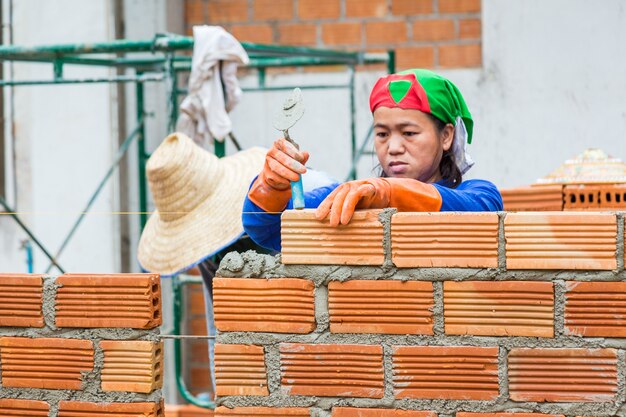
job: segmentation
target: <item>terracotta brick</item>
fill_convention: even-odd
[[[565,319],[565,334],[589,337],[626,337],[626,282],[567,282],[566,286]]]
[[[459,22],[459,37],[462,39],[481,39],[481,19],[460,19]]]
[[[395,398],[413,398],[459,400],[495,400],[499,391],[498,378],[498,347],[482,347],[398,346],[393,346],[393,381]]]
[[[201,24],[206,22],[205,10],[205,0],[185,0],[184,4],[185,6],[185,10],[184,14],[185,18],[185,23],[188,25],[194,25]]]
[[[205,317],[200,317],[202,318],[197,318],[191,319],[187,321],[187,325],[188,331],[190,335],[201,336],[208,336],[207,329],[207,323]]]
[[[58,417],[91,417],[116,416],[123,417],[121,416],[163,417],[163,405],[160,403],[149,402],[121,403],[98,403],[71,401],[60,401]]]
[[[229,416],[246,417],[262,417],[277,416],[281,417],[288,416],[310,416],[310,412],[308,408],[283,408],[261,407],[241,407],[229,408],[222,406],[215,408],[215,417]]]
[[[436,413],[432,411],[402,410],[396,409],[368,408],[338,407],[333,407],[332,413],[332,417],[437,417]]]
[[[429,14],[433,12],[432,4],[433,4],[432,0],[392,0],[391,10],[394,15],[403,16],[411,16],[421,14]]]
[[[145,393],[149,393],[162,387],[163,383],[163,343],[159,342],[127,340],[123,341],[99,341],[104,353],[104,363],[101,373],[101,387],[103,391],[123,391]]]
[[[0,416],[13,417],[48,417],[49,413],[49,405],[47,402],[43,401],[3,398],[5,399],[0,399]]]
[[[551,185],[549,186],[531,186],[508,189],[500,189],[505,211],[563,211],[563,185]]]
[[[82,385],[82,373],[92,371],[94,364],[94,349],[91,341],[86,340],[51,338],[42,338],[34,339],[22,337],[0,337],[0,357],[2,361],[2,387],[56,389],[65,389],[80,390]]]
[[[508,213],[505,219],[504,226],[506,242],[507,269],[587,269],[592,270],[615,269],[617,265],[615,253],[617,232],[616,215],[609,213],[590,213],[582,214],[561,212],[563,213]]]
[[[457,412],[456,415],[458,417],[565,417],[564,415],[558,414],[548,414],[531,412],[525,413],[527,412],[500,411],[502,412],[487,413],[473,412]]]
[[[340,15],[340,0],[298,0],[298,15],[300,19],[338,19]]]
[[[184,405],[166,405],[165,413],[165,417],[212,417],[214,416],[214,410],[207,409],[195,406],[190,404]],[[171,416],[169,413],[172,413]]]
[[[464,44],[442,45],[438,47],[439,55],[439,66],[443,68],[479,67],[482,65],[482,53],[480,43],[474,44]]]
[[[508,362],[509,390],[511,401],[560,402],[606,402],[614,400],[618,388],[616,351],[612,349],[542,349],[514,348],[509,351]]]
[[[343,264],[360,265],[382,265],[384,258],[384,253],[382,244],[383,236],[383,228],[378,218],[380,210],[373,210],[357,211],[348,225],[336,227],[330,227],[328,218],[321,222],[314,218],[314,210],[289,210],[284,212],[281,217],[282,263],[287,264],[332,264],[339,265]]]
[[[293,0],[254,0],[254,4],[253,8],[254,12],[254,20],[291,20],[294,16]]]
[[[190,388],[197,392],[210,390],[212,386],[211,377],[211,372],[209,368],[205,367],[191,367],[189,374],[189,382]]]
[[[434,68],[434,47],[430,46],[420,46],[418,47],[400,47],[395,49],[396,53],[396,66],[398,70],[408,69],[417,67],[424,68]]]
[[[304,279],[281,278],[277,279],[214,278],[213,282],[215,323],[218,330],[223,331],[254,331],[278,333],[310,333],[316,328],[314,297],[314,283]]]
[[[281,44],[292,45],[302,45],[315,46],[317,42],[317,28],[315,24],[283,24],[278,27],[278,39]]]
[[[43,275],[23,274],[0,274],[0,327],[44,327],[44,320],[42,311],[43,295]]]
[[[345,0],[345,9],[347,17],[383,17],[387,15],[388,10],[387,1],[385,0]]]
[[[261,43],[270,44],[273,42],[273,34],[271,26],[267,25],[235,25],[231,27],[230,32],[238,41],[243,42]]]
[[[56,304],[56,325],[60,327],[97,328],[101,327],[122,328],[134,328],[151,329],[162,324],[160,276],[157,274],[66,274],[56,279],[56,283],[61,286],[57,291]]]
[[[370,45],[381,44],[394,44],[406,42],[408,38],[407,33],[407,25],[402,19],[397,21],[385,21],[365,23],[366,42]]]
[[[446,267],[483,268],[498,267],[498,215],[494,213],[462,213],[442,212],[440,213],[397,213],[392,218],[392,260],[397,267]]]
[[[445,333],[458,335],[513,336],[554,337],[554,305],[553,284],[549,282],[505,281],[500,282],[474,281],[465,281],[461,282],[448,281],[444,283],[444,311]]]
[[[281,386],[283,393],[290,395],[312,395],[317,396],[382,398],[384,393],[384,381],[382,357],[382,345],[360,345],[290,344],[286,343],[279,346],[281,366]]]
[[[247,0],[208,0],[208,18],[209,22],[214,23],[241,22],[248,21],[248,9]]]
[[[202,287],[202,284],[192,284],[186,286],[185,290],[187,291],[186,296],[185,303],[187,306],[187,313],[190,315],[201,315],[203,318],[206,313],[204,295]]]
[[[354,280],[346,282],[331,282],[328,286],[328,305],[330,317],[330,330],[334,333],[370,333],[403,334],[433,334],[433,318],[432,309],[434,304],[432,283],[412,281],[404,282],[386,280],[382,281],[362,280]]]
[[[586,185],[565,185],[563,190],[564,198],[564,210],[580,211],[583,210],[587,211],[592,210],[600,211],[612,209],[619,210],[626,209],[626,184],[590,184]]]
[[[206,340],[194,340],[189,342],[189,351],[191,354],[191,362],[204,364],[209,362],[208,353],[208,344]]]
[[[442,13],[477,13],[481,11],[481,0],[438,0],[439,12]]]
[[[267,374],[265,366],[264,351],[263,346],[245,345],[236,345],[216,344],[215,349],[215,364],[216,392],[217,396],[237,395],[260,396],[269,395],[267,384]]]
[[[453,19],[431,19],[429,20],[416,20],[413,24],[413,39],[419,41],[436,41],[451,40],[456,37],[456,33]]]
[[[362,24],[359,22],[347,22],[345,23],[328,23],[322,25],[322,41],[327,45],[360,45],[362,40]]]

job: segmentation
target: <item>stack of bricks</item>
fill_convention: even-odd
[[[27,274],[0,274],[0,416],[23,417],[82,417],[123,416],[162,417],[163,349],[158,327],[162,321],[160,277],[152,274],[123,274],[107,275],[67,274],[57,277]]]
[[[214,284],[215,312],[217,329],[216,366],[218,416],[433,417],[437,416],[480,417],[610,416],[623,415],[626,399],[626,273],[624,269],[624,213],[398,213],[391,209],[358,212],[352,224],[335,228],[316,220],[310,210],[284,212],[282,226],[283,251],[280,258],[250,252],[229,254],[223,261]]]
[[[379,52],[390,49],[396,50],[397,64],[398,69],[419,67],[430,68],[447,68],[478,67],[482,64],[481,45],[481,0],[185,0],[185,23],[189,36],[193,26],[202,24],[221,25],[241,41],[268,44],[277,44]]]
[[[551,185],[530,186],[501,190],[505,210],[510,211],[587,211],[626,210],[626,184],[619,184],[605,184]]]

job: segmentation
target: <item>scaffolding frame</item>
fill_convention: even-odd
[[[167,84],[167,131],[173,132],[178,116],[178,107],[180,96],[186,93],[186,89],[179,87],[179,74],[191,71],[191,53],[194,43],[193,38],[171,34],[159,34],[150,40],[118,40],[100,43],[59,44],[30,47],[11,45],[0,46],[0,62],[48,63],[52,65],[52,78],[35,80],[0,80],[0,87],[80,84],[135,83],[136,125],[120,145],[110,166],[56,252],[50,252],[34,234],[4,198],[0,194],[0,206],[15,220],[18,225],[41,250],[50,262],[47,272],[54,268],[65,273],[58,259],[132,144],[136,141],[137,155],[140,226],[142,230],[148,219],[148,194],[145,166],[150,155],[147,151],[145,140],[146,134],[145,87],[147,83],[163,82]],[[292,90],[295,86],[267,86],[266,81],[267,70],[273,68],[317,66],[346,66],[350,71],[348,84],[323,84],[298,86],[302,89],[348,89],[350,95],[351,167],[348,177],[355,178],[358,161],[364,153],[372,133],[371,127],[361,144],[357,147],[355,116],[356,111],[355,94],[355,74],[357,65],[385,64],[389,73],[395,72],[395,54],[393,50],[382,53],[352,52],[302,47],[269,45],[243,42],[242,45],[250,57],[248,68],[256,69],[258,76],[258,87],[244,88],[243,91],[265,91]],[[181,340],[174,338],[176,385],[181,396],[190,403],[205,408],[215,408],[214,402],[197,398],[187,389],[182,373],[182,363]],[[182,315],[182,289],[186,284],[202,282],[197,278],[187,278],[175,276],[173,280],[173,313],[174,325],[171,333],[179,335]],[[118,75],[106,77],[64,78],[64,68],[71,65],[89,66],[117,69]],[[220,157],[225,155],[225,142],[215,141],[214,153]],[[29,272],[32,272],[32,254],[29,250]]]

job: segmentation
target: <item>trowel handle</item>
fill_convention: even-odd
[[[292,182],[291,183],[293,206],[294,209],[299,210],[304,209],[305,205],[302,178],[300,174],[298,181]],[[286,140],[293,144],[298,150],[299,148],[298,144],[290,138],[288,130],[283,131]]]

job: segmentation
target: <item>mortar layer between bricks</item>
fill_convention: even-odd
[[[108,328],[76,329],[72,328],[57,328],[55,324],[55,302],[58,288],[61,286],[55,283],[57,277],[49,276],[43,278],[43,311],[45,326],[40,328],[0,327],[0,337],[59,338],[89,340],[94,344],[94,368],[88,372],[83,372],[83,385],[81,390],[66,390],[27,388],[11,388],[2,386],[2,371],[0,363],[0,398],[24,399],[46,401],[50,406],[50,417],[58,416],[59,401],[77,401],[102,403],[115,402],[121,403],[142,402],[159,402],[162,397],[162,390],[158,389],[148,394],[128,392],[105,392],[101,390],[101,373],[104,363],[104,354],[98,343],[102,340],[137,340],[160,341],[160,328],[150,329]]]
[[[218,333],[217,342],[227,344],[248,344],[263,345],[265,350],[270,395],[265,397],[236,396],[219,398],[217,403],[228,407],[247,406],[291,407],[310,407],[314,416],[329,416],[333,407],[342,406],[426,410],[436,411],[440,416],[454,416],[457,411],[484,412],[534,412],[575,416],[586,415],[603,416],[626,415],[626,406],[623,394],[612,402],[596,403],[554,403],[514,402],[507,399],[507,354],[510,349],[516,347],[539,348],[605,348],[626,349],[626,339],[612,338],[584,338],[563,335],[563,300],[566,280],[591,281],[615,281],[626,280],[625,271],[581,271],[521,270],[509,271],[505,269],[421,268],[400,269],[386,264],[380,267],[319,265],[282,265],[279,258],[249,251],[244,253],[229,253],[222,262],[217,275],[224,277],[266,279],[287,277],[308,279],[316,285],[315,313],[318,324],[314,332],[307,334],[287,334],[240,332]],[[555,318],[556,332],[554,338],[519,337],[448,336],[443,333],[442,280],[514,280],[551,281],[555,283]],[[499,346],[499,366],[500,396],[494,401],[483,401],[394,399],[391,385],[392,372],[391,350],[395,345],[440,346]],[[327,286],[330,281],[347,281],[353,279],[377,280],[375,279],[434,281],[434,321],[434,336],[370,334],[332,334],[328,332]],[[283,342],[325,344],[370,344],[382,346],[385,383],[384,397],[380,399],[303,396],[288,396],[280,393],[280,364],[278,346]],[[624,350],[618,350],[619,389],[623,391],[625,375]],[[623,227],[618,235],[623,248]]]

